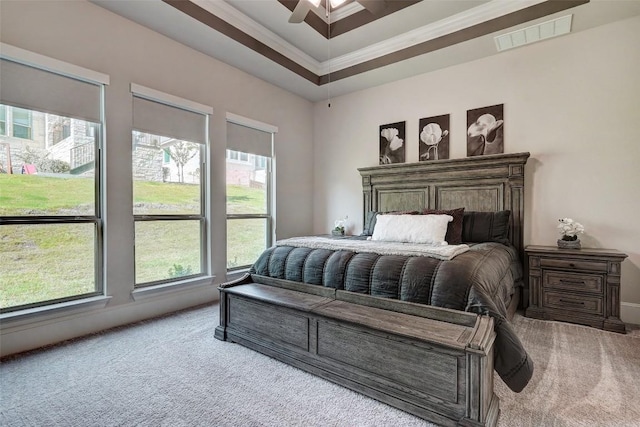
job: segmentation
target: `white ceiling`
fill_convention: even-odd
[[[307,70],[314,76],[323,76],[331,82],[321,85],[292,71],[288,68],[227,36],[172,6],[170,0],[90,0],[94,3],[204,53],[312,101],[317,101],[435,70],[497,54],[494,36],[570,14],[573,16],[571,32],[576,32],[640,14],[640,0],[593,0],[584,4],[459,42],[450,36],[448,46],[375,68],[365,66],[398,50],[407,49],[466,31],[477,26],[492,29],[486,22],[496,22],[532,7],[550,5],[547,0],[424,0],[328,40],[305,22],[294,24],[287,22],[292,12],[276,0],[190,0],[206,15],[214,15],[275,52],[282,58]],[[331,13],[328,20],[335,22],[363,11],[363,7],[355,1]],[[327,20],[325,8],[310,11]]]

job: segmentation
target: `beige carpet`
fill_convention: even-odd
[[[92,336],[49,348],[4,359],[0,365],[0,426],[169,426],[323,426],[430,426],[422,420],[237,345],[214,340],[212,331],[218,323],[218,306],[208,306]],[[510,392],[496,376],[496,391],[502,400],[499,426],[640,426],[640,332],[625,336],[562,323],[538,321],[517,316],[513,322],[536,363],[534,379],[520,395]]]
[[[626,335],[602,331],[588,327],[560,322],[543,321],[517,316],[513,322],[535,364],[535,371],[532,380],[520,394],[513,394],[501,381],[497,380],[496,391],[501,400],[499,426],[640,426],[640,330],[632,330]]]

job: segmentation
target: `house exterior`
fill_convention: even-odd
[[[0,153],[0,169],[5,173],[68,173],[72,175],[91,174],[93,170],[92,164],[95,158],[94,148],[95,126],[83,120],[72,119],[51,114],[28,110],[10,106],[0,105],[0,118],[2,119],[0,127],[0,147],[4,148]],[[27,164],[35,166],[31,168],[24,168]]]
[[[95,156],[94,142],[96,133],[96,125],[86,121],[8,106],[0,105],[0,173],[64,173],[72,175],[85,175],[93,173]],[[171,156],[172,147],[181,142],[171,138],[156,136],[133,131],[133,149],[134,179],[162,182],[182,182],[181,167]],[[183,167],[184,182],[199,182],[199,157],[193,156]],[[27,164],[35,166],[32,168],[24,168]]]

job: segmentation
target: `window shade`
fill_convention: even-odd
[[[0,59],[0,103],[17,107],[95,122],[101,122],[101,85],[90,83],[4,59]]]
[[[272,133],[263,131],[233,123],[227,121],[227,148],[231,150],[239,151],[259,155],[266,157],[272,157]]]
[[[180,108],[142,98],[134,95],[133,100],[133,125],[134,129],[139,131],[202,144],[206,144],[206,115],[197,113]]]

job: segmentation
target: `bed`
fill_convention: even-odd
[[[220,285],[220,324],[216,329],[216,338],[236,342],[441,425],[496,425],[499,413],[499,401],[493,390],[494,369],[513,391],[522,391],[531,377],[534,365],[508,322],[521,300],[524,208],[524,166],[530,153],[519,153],[406,164],[386,165],[359,169],[363,186],[363,235],[353,238],[318,237],[283,240],[265,251],[242,279]],[[429,254],[414,253],[421,244],[370,248],[382,231],[402,221],[447,220],[446,238],[461,243],[428,250]]]

